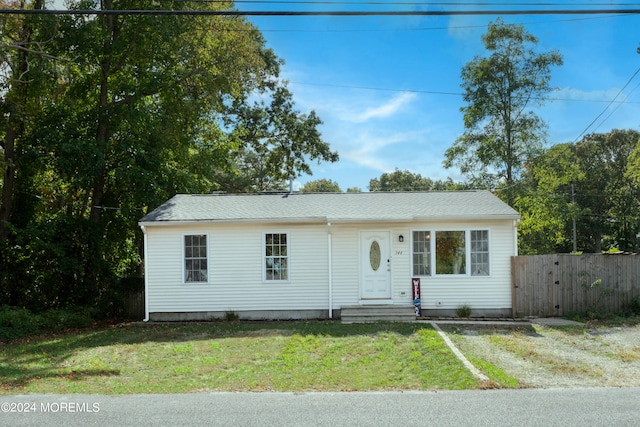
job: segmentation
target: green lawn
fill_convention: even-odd
[[[32,338],[9,343],[0,347],[0,394],[46,393],[96,393],[105,394],[148,393],[177,393],[207,391],[321,391],[466,389],[484,387],[463,366],[430,325],[396,323],[344,325],[334,321],[303,322],[220,322],[195,324],[155,325],[130,324]],[[499,386],[504,373],[486,363],[481,369],[494,380],[493,386]]]

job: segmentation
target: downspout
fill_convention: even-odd
[[[149,266],[148,257],[148,238],[147,231],[145,226],[141,226],[144,236],[144,265],[145,287],[145,317],[142,322],[149,322],[149,300],[148,295],[149,283],[148,264]]]
[[[517,313],[517,299],[515,283],[515,279],[513,267],[514,263],[512,259],[510,262],[511,290],[512,302],[512,317],[516,319]],[[514,239],[514,246],[513,251],[514,257],[518,256],[518,229],[519,219],[513,221]]]
[[[327,237],[328,251],[328,315],[329,319],[333,319],[332,313],[333,309],[332,298],[332,242],[331,223],[329,222],[327,223],[328,231]]]

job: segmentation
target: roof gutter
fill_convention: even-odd
[[[329,222],[334,223],[378,223],[385,222],[408,223],[418,221],[432,222],[437,221],[462,221],[507,220],[520,220],[519,214],[499,214],[496,215],[425,216],[421,217],[417,216],[397,218],[399,217],[353,218],[343,218],[311,217],[305,218],[295,217],[291,218],[287,217],[273,218],[219,219],[187,220],[169,220],[141,221],[138,223],[140,227],[157,226],[193,225],[212,224],[263,224],[267,223],[272,224],[289,224],[293,223],[300,224],[325,224]]]
[[[251,224],[259,224],[270,223],[274,224],[283,223],[296,223],[300,224],[311,223],[315,224],[320,223],[324,224],[328,221],[326,217],[290,218],[282,217],[284,218],[259,218],[237,219],[214,219],[192,220],[167,220],[141,221],[137,224],[142,227],[151,226],[164,226],[187,225],[218,224],[232,224],[236,223]]]

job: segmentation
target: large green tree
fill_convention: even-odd
[[[640,226],[640,183],[628,178],[633,170],[632,153],[637,150],[640,133],[634,130],[614,130],[608,133],[589,134],[577,143],[557,144],[529,164],[515,204],[522,216],[520,227],[522,253],[570,252],[573,248],[573,221],[576,225],[576,246],[578,251],[593,252],[614,248],[629,251],[639,250],[637,234]]]
[[[523,254],[540,254],[560,252],[569,252],[572,246],[571,237],[571,229],[572,221],[578,217],[580,208],[572,202],[571,195],[572,185],[584,179],[584,173],[577,162],[575,145],[570,143],[553,145],[530,162],[523,173],[522,181],[518,187],[518,195],[515,202],[515,207],[520,212],[521,218],[519,226],[519,251]]]
[[[628,162],[632,152],[637,149],[640,136],[640,132],[633,130],[619,130],[615,129],[607,133],[598,133],[586,135],[576,146],[577,159],[584,173],[584,179],[575,185],[576,203],[588,211],[578,221],[578,229],[582,230],[583,250],[597,252],[606,249],[615,248],[627,251],[636,251],[640,249],[636,235],[640,230],[640,185],[626,178],[629,168]]]
[[[338,183],[330,179],[320,179],[318,180],[310,181],[306,183],[300,190],[301,193],[338,193],[342,192]]]
[[[55,21],[53,17],[9,15],[3,17],[0,23],[0,111],[4,118],[0,123],[0,145],[2,156],[0,163],[2,167],[0,207],[0,242],[6,241],[8,234],[8,224],[16,210],[13,197],[16,192],[28,190],[17,188],[16,180],[19,165],[28,150],[20,141],[39,114],[39,107],[44,93],[49,93],[51,98],[55,96],[55,92],[52,88],[52,72],[55,66],[53,62],[60,60],[44,50],[51,47],[51,40],[55,35]],[[13,9],[39,10],[44,8],[45,2],[41,0],[11,2],[5,5]]]
[[[397,169],[389,173],[385,172],[378,178],[371,179],[369,183],[369,191],[373,192],[388,191],[386,192],[407,191],[431,191],[458,190],[470,188],[466,184],[454,182],[450,177],[445,180],[433,180],[420,174],[411,172],[407,170],[402,170]]]
[[[15,126],[2,129],[5,141],[12,129],[19,130],[19,154],[4,162],[2,217],[6,237],[2,243],[0,285],[3,301],[36,309],[73,304],[93,304],[104,299],[119,278],[138,274],[142,237],[136,222],[148,211],[178,192],[207,192],[216,190],[261,191],[260,182],[280,183],[287,177],[310,172],[310,160],[338,160],[316,128],[322,123],[315,113],[303,114],[297,111],[285,83],[279,79],[280,59],[267,47],[259,31],[243,18],[218,16],[163,16],[124,14],[87,17],[67,15],[50,20],[20,18],[14,28],[3,27],[9,38],[24,40],[24,25],[29,22],[32,40],[36,35],[47,41],[47,55],[21,50],[29,54],[28,62],[10,57],[16,67],[6,68],[13,83],[5,91],[5,114],[10,105],[20,105]],[[70,9],[107,9],[202,8],[229,9],[232,3],[155,2],[150,0],[80,0],[69,3]],[[46,64],[34,68],[36,59]],[[262,165],[258,172],[251,165]]]
[[[536,52],[534,48],[538,40],[521,25],[506,24],[499,19],[489,24],[487,33],[483,35],[482,40],[489,55],[475,58],[464,66],[461,74],[465,105],[461,110],[464,115],[464,132],[445,153],[444,167],[458,166],[462,173],[470,177],[483,176],[492,176],[494,184],[511,187],[520,174],[524,164],[541,150],[545,137],[545,123],[531,108],[542,104],[544,97],[550,90],[551,68],[562,64],[562,56],[557,51]],[[509,202],[513,201],[512,191],[506,189],[503,193]]]

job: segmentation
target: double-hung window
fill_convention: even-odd
[[[470,253],[471,275],[474,276],[489,276],[489,239],[487,230],[470,230],[471,238],[470,240],[471,244]]]
[[[288,237],[288,233],[264,233],[264,275],[265,281],[287,281],[289,278],[289,272],[288,268],[289,264]]]
[[[414,276],[445,276],[449,275],[484,276],[489,276],[490,272],[489,230],[415,230],[412,234],[412,268]]]
[[[427,276],[431,275],[431,235],[430,231],[413,231],[413,276]]]
[[[184,283],[208,283],[208,258],[207,235],[203,234],[197,235],[184,235]]]

